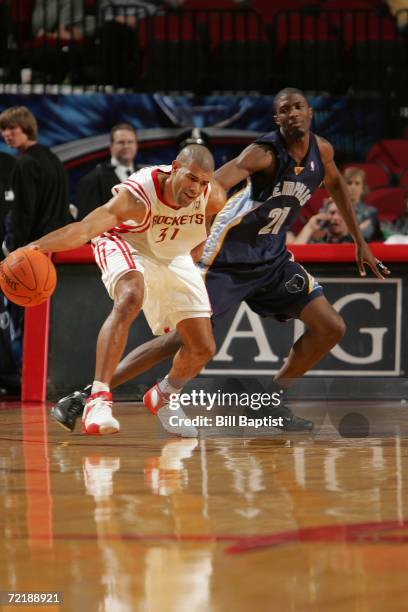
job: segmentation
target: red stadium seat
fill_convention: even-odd
[[[194,27],[190,12],[185,15],[169,14],[164,16],[160,15],[153,16],[151,19],[151,26],[154,36],[154,40],[166,41],[169,40],[179,40],[188,41],[194,39]]]
[[[296,236],[305,224],[311,217],[319,212],[323,205],[324,201],[330,196],[326,189],[320,188],[315,191],[313,195],[301,209],[297,217],[293,223],[291,229]]]
[[[282,11],[289,10],[293,10],[298,11],[300,7],[298,0],[251,0],[251,7],[259,13],[266,22],[272,22],[276,14]]]
[[[303,208],[307,208],[306,207],[312,211],[311,214],[316,214],[322,207],[325,200],[330,197],[330,196],[327,190],[323,188],[318,188],[314,193]]]
[[[31,21],[31,17],[34,9],[35,4],[35,0],[21,0],[18,2],[11,2],[10,5],[12,19],[16,22]]]
[[[229,41],[243,41],[267,42],[267,37],[263,21],[259,14],[250,9],[248,10],[220,13],[215,12],[209,15],[207,22],[210,41],[213,48],[222,42]]]
[[[385,187],[389,186],[390,182],[390,176],[384,167],[374,163],[348,163],[341,168],[343,172],[346,168],[353,167],[358,168],[364,171],[366,175],[367,184],[371,190],[376,189],[380,187]]]
[[[183,4],[183,9],[200,9],[204,10],[209,9],[215,10],[220,9],[237,9],[237,4],[232,0],[186,0]]]
[[[400,187],[395,187],[393,188],[386,188],[378,189],[368,194],[366,199],[366,203],[377,208],[378,212],[378,218],[382,221],[386,220],[391,221],[395,219],[405,212],[406,206],[406,201],[408,193],[407,189]]]
[[[21,44],[31,36],[31,19],[35,4],[35,0],[21,0],[18,2],[10,2],[10,9],[15,35],[19,44]]]
[[[382,4],[381,0],[326,0],[322,5],[322,9],[375,9],[377,6]]]
[[[281,13],[277,18],[275,22],[275,37],[277,48],[280,49],[286,46],[289,41],[301,40],[310,41],[326,41],[334,38],[327,20],[314,15],[304,15],[300,13]]]
[[[368,151],[366,159],[371,162],[383,164],[392,171],[400,174],[403,169],[408,167],[408,139],[397,139],[393,140],[382,140],[375,143]]]
[[[408,187],[408,168],[400,175],[399,180],[399,185],[402,187]]]
[[[345,47],[350,48],[359,43],[369,41],[396,41],[398,37],[396,22],[391,16],[378,16],[374,11],[371,13],[367,11],[360,11],[355,14],[351,13],[345,17],[343,24],[343,32]]]

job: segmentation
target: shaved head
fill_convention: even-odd
[[[190,144],[183,148],[178,155],[176,159],[182,167],[188,167],[193,163],[206,172],[213,172],[215,167],[214,159],[210,151],[204,145]]]
[[[309,106],[309,104],[307,98],[304,92],[297,88],[288,87],[281,90],[275,95],[274,102],[274,108],[276,112],[278,102],[280,98],[286,96],[290,95],[295,94],[299,95],[303,97]]]
[[[212,155],[208,149],[203,145],[191,144],[184,147],[172,163],[172,170],[171,175],[167,183],[171,188],[172,201],[179,207],[186,207],[206,192],[207,189],[213,178],[214,170],[214,160]]]

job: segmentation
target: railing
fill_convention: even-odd
[[[273,23],[274,53],[277,69],[275,76],[279,83],[296,82],[300,88],[343,93],[347,91],[401,93],[406,91],[408,70],[407,32],[399,31],[396,20],[390,15],[379,13],[373,10],[323,10],[312,14],[296,13],[289,11],[279,13]],[[408,10],[401,11],[405,16],[408,24]]]
[[[310,13],[287,11],[278,13],[271,23],[266,23],[260,14],[250,9],[195,9],[172,11],[153,7],[148,9],[136,3],[113,7],[103,0],[96,4],[87,0],[59,0],[58,16],[47,12],[50,2],[39,0],[33,13],[33,0],[14,0],[11,11],[0,1],[0,84],[24,85],[23,90],[67,87],[97,90],[129,90],[141,92],[167,91],[190,91],[202,93],[213,91],[234,91],[272,93],[285,85],[292,84],[309,91],[329,91],[333,93],[380,91],[398,94],[407,88],[407,34],[398,29],[397,20],[392,17],[369,10],[323,10]],[[398,25],[408,21],[408,9],[398,13]]]

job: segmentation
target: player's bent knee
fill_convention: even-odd
[[[331,319],[327,329],[327,334],[330,338],[333,343],[334,344],[340,341],[343,337],[346,331],[346,326],[344,321],[342,317],[336,312]]]
[[[324,351],[328,351],[340,341],[344,335],[346,330],[346,326],[342,317],[334,311],[331,316],[323,318],[319,321],[314,322],[308,326],[311,332],[314,334],[319,345]]]
[[[211,339],[207,339],[206,341],[196,345],[192,348],[193,358],[200,364],[205,364],[212,359],[216,351],[215,342]]]
[[[140,312],[143,302],[143,292],[136,286],[135,288],[131,283],[130,285],[122,289],[119,294],[115,296],[114,305],[114,309],[122,318],[133,318]]]

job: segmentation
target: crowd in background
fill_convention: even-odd
[[[400,73],[405,61],[407,42],[408,0],[249,0],[14,0],[3,0],[0,4],[0,84],[55,85],[66,87],[129,89],[136,91],[259,91],[269,94],[291,81],[306,90],[339,92],[356,91],[361,87],[367,91],[377,90],[376,79],[383,82],[383,90],[404,91],[406,80]],[[299,62],[290,60],[298,54]],[[356,14],[348,14],[355,7]]]
[[[137,20],[146,16],[160,13],[167,10],[178,9],[184,6],[188,8],[194,8],[195,4],[194,0],[90,0],[36,0],[34,4],[31,19],[32,32],[34,36],[41,36],[45,34],[56,35],[62,38],[78,38],[84,35],[84,23],[87,33],[95,29],[95,24],[114,20],[130,27],[135,27]],[[380,6],[388,7],[391,14],[396,18],[398,25],[402,30],[407,24],[405,11],[408,7],[408,0],[367,0],[367,7]],[[310,9],[314,6],[330,6],[330,0],[297,0],[298,9]],[[255,2],[251,0],[230,0],[231,7],[238,5],[255,8],[262,13],[262,2]],[[278,11],[286,6],[284,2],[279,2],[276,7]],[[209,2],[208,5],[213,8],[217,8],[217,2]],[[229,2],[218,3],[220,7],[228,6]],[[206,5],[201,2],[200,7]],[[92,15],[95,19],[89,19]],[[293,7],[293,2],[289,5]]]
[[[106,161],[97,165],[93,170],[81,178],[77,185],[74,206],[68,203],[68,178],[62,164],[54,153],[38,143],[38,129],[35,117],[26,107],[13,107],[0,114],[0,130],[6,143],[18,152],[16,158],[1,152],[0,161],[0,191],[1,197],[0,222],[1,258],[5,257],[10,251],[34,240],[42,235],[67,223],[72,216],[80,220],[92,210],[110,198],[112,187],[141,167],[136,161],[138,146],[136,129],[128,123],[121,123],[112,127],[110,135],[110,155]],[[348,166],[343,173],[362,233],[367,241],[384,241],[394,235],[405,236],[408,232],[408,209],[398,218],[380,222],[376,208],[365,202],[369,190],[365,172],[361,168]],[[289,241],[296,244],[313,244],[351,242],[351,236],[332,199],[327,196],[320,210],[311,216],[300,229],[289,234]]]
[[[356,167],[348,167],[343,171],[343,176],[348,188],[349,193],[363,236],[367,242],[383,242],[387,236],[397,233],[401,234],[400,228],[403,223],[400,218],[390,224],[384,224],[384,232],[378,217],[378,213],[376,207],[365,204],[365,199],[369,192],[365,171]],[[293,244],[316,244],[331,243],[329,244],[354,242],[343,219],[339,212],[335,203],[329,196],[324,202],[320,211],[312,216],[298,233],[289,237]],[[406,213],[402,216],[405,218]]]

